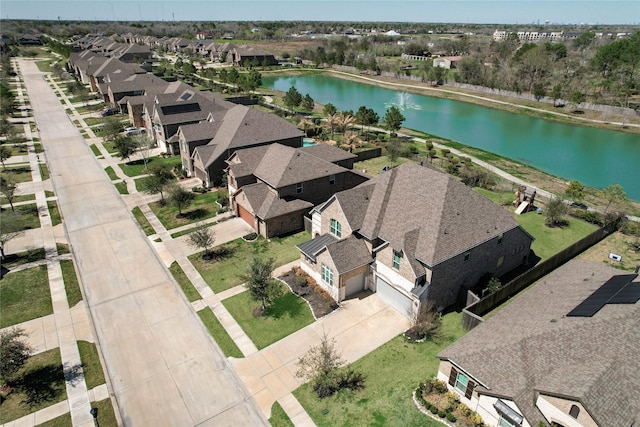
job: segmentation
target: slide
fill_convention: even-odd
[[[518,207],[515,212],[518,216],[519,215],[526,211],[526,210],[530,203],[529,201],[523,201]]]

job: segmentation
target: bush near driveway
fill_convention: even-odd
[[[439,362],[436,354],[466,333],[461,326],[461,312],[451,312],[442,317],[441,337],[436,341],[427,341],[420,343],[411,343],[401,336],[397,337],[350,365],[366,376],[366,388],[359,391],[342,390],[332,397],[321,399],[317,398],[310,384],[305,384],[293,392],[295,396],[318,426],[358,425],[441,426],[440,423],[419,412],[413,403],[411,396],[417,382],[436,375]]]
[[[290,292],[286,286],[279,283],[282,288],[283,295],[275,300],[265,311],[262,317],[254,317],[254,310],[261,304],[253,300],[248,292],[243,292],[222,301],[223,304],[253,342],[259,350],[266,347],[314,322],[314,318],[308,306],[304,300]]]
[[[300,253],[295,246],[310,239],[310,234],[304,231],[289,236],[267,239],[260,237],[254,242],[246,242],[240,238],[217,247],[213,249],[214,257],[211,261],[202,260],[202,252],[189,256],[190,261],[213,291],[217,293],[244,283],[241,277],[247,269],[244,261],[250,260],[254,256],[271,257],[275,260],[274,264],[275,268],[300,258]]]

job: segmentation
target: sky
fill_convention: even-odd
[[[316,21],[350,21],[401,22],[506,24],[552,23],[557,24],[640,24],[640,0],[521,0],[465,0],[396,0],[232,0],[74,0],[0,0],[0,19],[159,21],[285,21],[295,20]]]

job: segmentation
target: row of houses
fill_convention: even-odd
[[[582,32],[575,32],[553,31],[548,32],[530,31],[516,31],[498,30],[496,29],[493,34],[493,41],[504,41],[512,34],[516,34],[520,41],[531,42],[537,42],[541,41],[546,42],[553,42],[571,40],[575,40],[583,34]],[[601,38],[605,37],[621,39],[630,36],[631,33],[622,32],[616,33],[610,33],[596,32],[595,34],[597,38]]]

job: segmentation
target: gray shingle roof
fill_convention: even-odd
[[[314,204],[298,199],[283,199],[278,197],[277,193],[264,183],[256,183],[254,184],[246,185],[242,187],[241,191],[243,191],[253,210],[255,215],[261,219],[266,220],[290,213],[311,209]]]
[[[183,140],[187,142],[196,141],[200,141],[208,139],[213,139],[217,130],[219,129],[221,123],[216,121],[216,122],[203,121],[196,124],[189,124],[180,126],[180,133]]]
[[[621,271],[600,264],[582,260],[573,260],[556,270],[466,335],[440,353],[439,358],[452,361],[489,388],[488,393],[512,397],[529,422],[535,423],[543,418],[534,405],[537,391],[566,396],[580,400],[600,426],[628,426],[640,420],[640,372],[636,358],[640,352],[640,304],[608,304],[592,317],[566,317],[568,313],[609,279]],[[640,280],[633,282],[640,286]]]
[[[330,145],[326,144],[317,144],[311,146],[303,147],[302,149],[305,153],[310,154],[317,157],[332,163],[335,163],[339,161],[357,158],[357,155]]]
[[[347,238],[339,241],[327,244],[326,247],[334,263],[338,274],[343,274],[374,261],[363,239],[358,239],[352,235]]]

